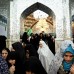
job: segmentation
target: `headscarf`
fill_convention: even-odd
[[[64,40],[61,44],[60,48],[57,49],[54,59],[51,64],[50,66],[49,73],[47,74],[57,74],[57,72],[63,61],[63,55],[66,48],[71,44],[71,45],[74,50],[74,46],[72,41],[70,40]]]
[[[70,71],[70,69],[73,63],[72,61],[70,62],[63,61],[63,67],[64,71]]]
[[[11,60],[16,60],[16,52],[15,51],[11,51],[8,56],[8,60],[13,59]]]
[[[8,56],[8,61],[11,60],[15,60],[16,62],[17,55],[16,57],[16,52],[15,51],[11,51]],[[9,69],[12,65],[12,64],[8,62]],[[16,64],[15,62],[14,66]]]
[[[39,47],[38,51],[39,57],[40,60],[43,66],[47,73],[48,73],[51,62],[53,60],[54,56],[50,49],[49,48],[43,40],[42,41],[41,39],[40,44],[42,44],[42,48]]]
[[[16,42],[12,44],[12,46],[16,53],[19,57],[19,59],[23,59],[23,57],[25,61],[25,52],[23,47],[21,43],[20,42]]]
[[[66,48],[63,55],[67,52],[70,52],[73,56],[74,54],[74,50],[71,45],[70,43],[68,47],[69,48]]]
[[[63,67],[65,71],[70,71],[70,69],[73,63],[73,59],[72,58],[71,62],[66,62],[64,59],[63,63]],[[73,55],[74,55],[74,51],[70,43],[69,45],[65,50],[63,56],[67,53],[65,52],[69,52]]]

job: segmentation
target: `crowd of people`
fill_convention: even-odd
[[[5,47],[2,50],[1,48],[0,55],[0,74],[74,74],[74,45],[72,41],[70,40],[64,40],[61,44],[60,49],[59,47],[55,53],[55,37],[51,36],[53,35],[41,33],[39,34],[31,34],[29,37],[25,31],[24,33],[21,39],[23,40],[20,42],[16,42],[12,44],[12,48],[10,49],[9,49]]]

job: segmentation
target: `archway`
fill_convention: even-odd
[[[36,2],[36,3],[32,5],[22,12],[20,20],[22,21],[24,19],[28,17],[26,16],[30,16],[29,15],[37,10],[40,10],[44,12],[49,15],[49,16],[53,18],[53,24],[52,23],[48,20],[46,20],[47,22],[52,24],[53,25],[54,23],[55,25],[55,15],[53,11],[48,7],[38,2]],[[36,19],[35,21],[31,27],[32,27],[37,23]],[[31,14],[31,16],[32,16],[32,15]],[[22,25],[22,24],[21,23],[21,25]],[[26,26],[26,25],[25,24],[25,26]],[[28,24],[28,26],[29,26],[29,25]],[[23,27],[24,27],[24,26],[23,25]],[[55,29],[55,28],[54,27],[54,29]]]
[[[21,15],[21,16],[25,18],[32,13],[37,10],[38,10],[38,9],[43,11],[49,15],[56,17],[55,16],[55,15],[53,11],[48,7],[38,2],[34,4],[29,7],[25,10],[23,12]],[[24,15],[25,16],[23,16],[23,15]]]

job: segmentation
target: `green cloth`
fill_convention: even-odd
[[[27,30],[27,35],[30,36],[32,32],[32,29],[31,28]]]

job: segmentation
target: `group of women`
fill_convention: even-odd
[[[2,56],[5,61],[6,59],[6,61],[8,65],[9,72],[7,73],[12,74],[25,74],[25,53],[21,43],[19,42],[14,43],[12,44],[12,48],[11,51],[7,48],[3,48],[1,52],[1,56]],[[2,71],[2,70],[1,69],[1,71]],[[5,73],[4,72],[4,74],[5,74]]]
[[[1,54],[2,57],[7,61],[9,69],[9,74],[74,74],[74,45],[72,41],[68,40],[64,40],[61,44],[60,48],[58,48],[55,54],[55,55],[52,53],[46,42],[41,39],[39,42],[39,46],[38,50],[36,50],[34,49],[32,44],[25,44],[21,45],[23,44],[19,42],[16,42],[12,44],[12,48],[10,52],[9,49],[6,48],[2,49]]]

